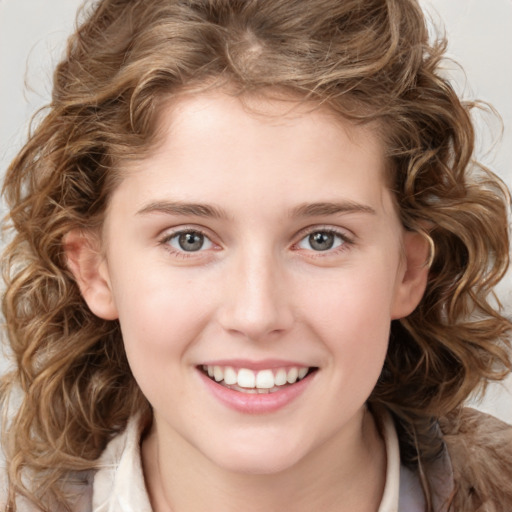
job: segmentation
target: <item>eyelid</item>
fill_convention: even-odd
[[[181,225],[174,227],[165,229],[158,238],[158,244],[164,246],[170,253],[184,257],[196,257],[203,253],[213,249],[213,250],[217,250],[221,248],[221,245],[215,241],[216,236],[211,233],[211,231],[201,226],[193,225]],[[193,232],[200,234],[210,241],[213,247],[196,251],[186,251],[177,249],[170,245],[169,241],[181,234],[186,233],[190,233]]]
[[[330,225],[311,225],[302,229],[296,234],[295,239],[291,246],[292,249],[306,251],[314,254],[315,257],[329,256],[341,251],[346,250],[356,242],[357,236],[351,231],[346,228]],[[222,249],[222,245],[215,238],[219,238],[209,230],[201,226],[192,224],[188,225],[181,225],[165,229],[158,238],[159,245],[163,245],[167,250],[175,255],[186,258],[191,257],[197,257],[205,252],[209,252],[212,248],[204,250],[194,251],[189,252],[173,248],[168,242],[174,237],[182,233],[192,232],[196,232],[202,235],[210,241],[213,246],[213,250],[217,250]],[[345,242],[336,248],[323,251],[317,251],[299,248],[298,245],[304,238],[316,232],[320,232],[331,233],[341,238]]]
[[[332,233],[338,235],[348,242],[355,242],[356,238],[357,238],[355,234],[346,228],[339,227],[331,225],[312,225],[307,227],[300,230],[297,234],[295,238],[300,241],[306,236],[310,235],[317,232],[321,232]]]
[[[309,226],[301,230],[296,236],[296,241],[292,244],[292,248],[309,252],[314,254],[315,257],[320,257],[332,255],[347,249],[354,244],[357,237],[347,229],[330,225],[315,225],[313,226]],[[335,248],[322,251],[315,251],[312,249],[302,249],[297,245],[310,235],[318,232],[329,233],[340,237],[344,242]]]
[[[194,253],[204,252],[206,250],[213,248],[213,243],[208,236],[196,231],[186,231],[184,232],[178,232],[168,237],[167,242],[173,249],[179,252]],[[180,246],[181,244],[181,237],[185,234],[189,234],[198,235],[201,239],[202,244],[200,248],[196,250],[192,250],[188,251]]]

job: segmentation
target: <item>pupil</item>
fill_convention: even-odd
[[[194,232],[190,232],[188,233],[184,233],[179,236],[179,244],[182,250],[190,252],[199,250],[202,248],[204,241],[204,237],[202,234]]]
[[[334,235],[330,233],[322,232],[318,232],[310,235],[309,237],[309,241],[312,248],[319,251],[323,251],[328,250],[332,248],[334,244]]]

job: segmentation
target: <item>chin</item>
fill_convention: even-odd
[[[231,444],[228,450],[222,450],[222,453],[211,454],[209,458],[216,465],[229,472],[244,475],[271,475],[281,473],[286,471],[298,464],[301,459],[301,454],[298,453],[296,448],[287,450],[281,445],[265,446],[259,443],[253,442],[250,447],[244,446],[238,449]]]

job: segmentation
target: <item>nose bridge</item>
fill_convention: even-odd
[[[286,281],[281,261],[272,251],[261,244],[254,243],[240,250],[234,258],[229,271],[230,275],[227,281],[228,288],[225,295],[225,300],[222,310],[221,321],[225,330],[236,331],[251,339],[259,339],[269,334],[284,331],[289,328],[293,320],[290,304],[286,292]]]

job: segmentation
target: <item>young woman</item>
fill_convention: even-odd
[[[142,511],[171,512],[248,510],[341,511],[507,511],[512,505],[512,430],[497,420],[461,407],[470,393],[510,371],[510,323],[488,298],[508,266],[507,190],[495,175],[471,160],[473,144],[470,104],[462,103],[438,72],[445,42],[429,40],[421,9],[414,0],[130,0],[102,0],[90,10],[69,42],[67,58],[57,67],[51,109],[9,169],[3,187],[14,235],[5,255],[7,286],[3,304],[8,336],[18,367],[1,384],[5,411],[15,391],[22,394],[2,433],[8,465],[5,510]]]

